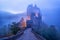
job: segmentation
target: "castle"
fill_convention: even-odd
[[[33,6],[32,4],[28,6],[27,9],[27,14],[26,25],[25,23],[26,27],[31,27],[32,25],[32,28],[37,28],[35,27],[39,28],[42,20],[41,13],[40,12],[40,8],[37,7],[37,5]],[[21,22],[22,22],[22,21],[21,20]],[[24,23],[23,22],[23,24],[24,24]]]
[[[33,6],[32,4],[28,6],[27,9],[27,16],[33,21],[33,25],[36,26],[40,26],[40,24],[42,20],[41,13],[40,12],[40,8],[37,7],[37,5]]]

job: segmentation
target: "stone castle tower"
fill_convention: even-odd
[[[40,24],[42,20],[40,9],[40,8],[37,7],[37,5],[33,6],[32,4],[28,6],[27,9],[27,16],[30,16],[30,18],[33,22],[33,25],[38,26],[40,26]]]

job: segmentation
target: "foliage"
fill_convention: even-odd
[[[10,29],[12,33],[13,34],[15,34],[21,29],[17,26],[19,25],[15,22],[13,22]]]
[[[55,26],[51,25],[53,26],[51,26],[46,30],[43,29],[41,32],[37,32],[45,38],[47,39],[45,40],[57,40],[57,30],[56,32]]]
[[[58,40],[58,35],[57,37],[58,34],[56,29],[54,25],[52,25],[49,27],[45,27],[45,24],[43,27],[43,25],[39,28],[34,28],[33,30],[37,33],[45,38],[47,39],[45,40]],[[35,26],[34,25],[34,27],[35,27]],[[37,25],[37,27],[38,27],[38,26]],[[36,29],[36,30],[35,31],[35,29]]]
[[[48,29],[47,31],[49,39],[50,40],[57,40],[57,31],[54,25],[51,25]]]

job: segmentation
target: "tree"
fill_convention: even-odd
[[[17,26],[19,25],[15,22],[13,22],[10,29],[11,29],[12,34],[15,34],[21,29]]]
[[[54,25],[51,25],[48,30],[47,33],[48,31],[49,40],[57,40],[57,31]]]

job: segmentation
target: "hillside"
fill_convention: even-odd
[[[18,22],[19,21],[21,17],[26,17],[26,14],[22,13],[18,14],[13,14],[8,12],[2,11],[0,11],[0,26],[12,23],[13,22]]]

